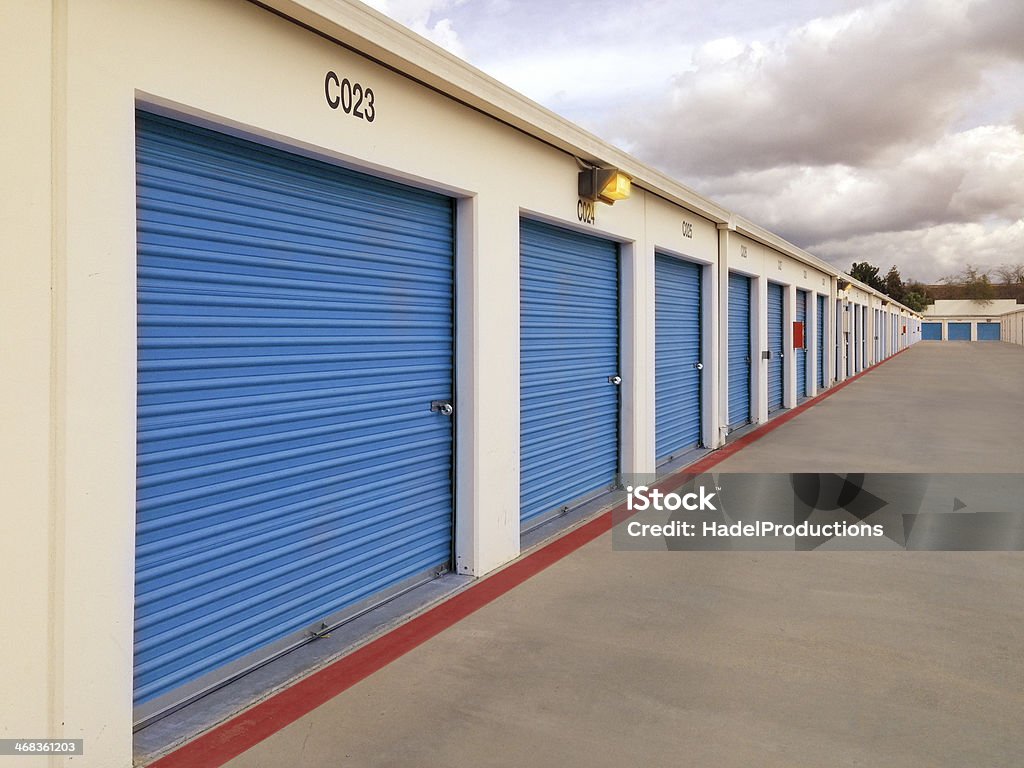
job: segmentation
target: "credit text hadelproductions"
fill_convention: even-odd
[[[850,523],[839,521],[818,524],[806,521],[798,523],[777,523],[765,520],[727,523],[706,520],[701,522],[699,532],[697,523],[683,520],[672,520],[665,523],[646,523],[634,520],[627,523],[627,532],[629,536],[684,537],[701,536],[710,537],[769,537],[773,536],[790,537],[879,537],[885,534],[880,524]],[[653,511],[658,512],[674,512],[680,510],[695,512],[718,512],[715,502],[716,492],[709,492],[702,486],[694,491],[683,494],[667,493],[644,486],[627,486],[627,509],[631,512]]]

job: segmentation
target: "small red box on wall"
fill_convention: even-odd
[[[805,339],[804,322],[793,321],[793,349],[801,349],[805,348]]]

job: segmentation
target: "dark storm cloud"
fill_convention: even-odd
[[[653,107],[654,119],[625,118],[617,128],[634,137],[636,153],[686,177],[714,175],[786,165],[868,164],[892,146],[919,144],[939,138],[948,124],[959,117],[963,98],[979,85],[983,71],[998,58],[1024,55],[1023,4],[990,2],[969,6],[944,1],[876,4],[839,17],[813,21],[766,45],[744,44],[725,56],[707,46],[696,54],[689,70],[678,75],[660,107]]]

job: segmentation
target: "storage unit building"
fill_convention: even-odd
[[[724,446],[729,432],[809,395],[806,351],[789,354],[791,322],[815,310],[817,389],[841,379],[851,358],[840,283],[855,285],[861,305],[882,298],[833,266],[557,117],[358,3],[297,0],[94,0],[88,3],[23,3],[17,27],[3,26],[4,47],[24,65],[7,143],[17,148],[1,182],[13,208],[0,310],[11,340],[3,364],[20,375],[0,378],[7,509],[21,510],[0,547],[0,560],[21,593],[5,617],[11,626],[32,627],[6,648],[16,700],[0,714],[10,734],[84,739],[91,765],[130,765],[132,728],[402,593],[412,602],[427,579],[484,576],[520,556],[525,531],[538,538],[556,530],[561,514],[613,487],[619,474],[656,474],[667,457]],[[585,184],[600,168],[617,170],[630,195],[610,203]]]

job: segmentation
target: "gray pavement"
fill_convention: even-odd
[[[769,438],[760,440],[715,467],[716,471],[806,472],[1024,472],[1024,346],[1003,343],[922,342],[871,371],[776,430]]]
[[[330,766],[739,766],[1006,767],[1024,765],[1024,554],[921,552],[615,552],[606,534],[230,762],[232,768]],[[724,471],[992,471],[1024,471],[1014,434],[1024,417],[1024,348],[995,344],[918,345],[716,467]]]

